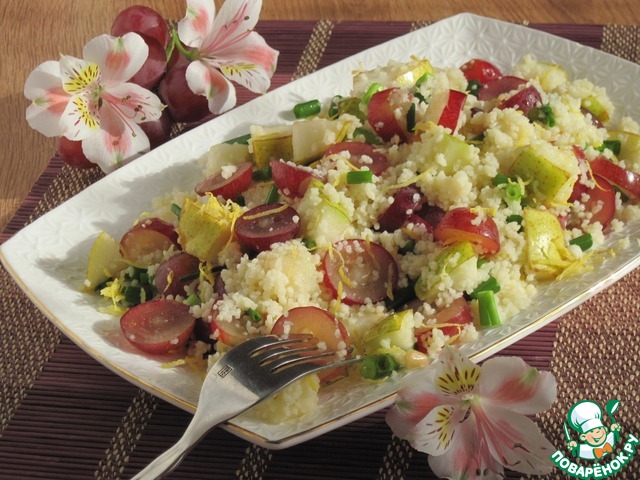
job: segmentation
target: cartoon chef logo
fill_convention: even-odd
[[[567,446],[573,456],[588,460],[593,460],[597,463],[604,457],[612,453],[616,444],[620,438],[620,426],[615,420],[613,416],[619,405],[619,400],[611,400],[605,405],[605,410],[611,421],[609,429],[603,422],[603,409],[595,402],[588,400],[583,400],[573,405],[567,415],[567,421],[564,427]],[[578,434],[579,442],[573,439],[568,428],[567,423]]]

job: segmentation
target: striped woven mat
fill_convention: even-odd
[[[192,416],[137,388],[105,369],[66,338],[35,308],[2,267],[0,277],[0,479],[128,479],[177,440]],[[616,419],[627,433],[640,433],[640,301],[640,270],[636,270],[575,310],[503,351],[500,355],[518,355],[536,367],[552,371],[558,380],[558,400],[551,409],[534,418],[544,434],[559,449],[565,448],[562,423],[571,404],[589,398],[603,405],[612,397],[622,401]],[[180,479],[432,479],[426,456],[411,449],[405,442],[393,437],[381,411],[306,443],[276,452],[250,444],[221,429],[213,430],[169,478]],[[273,86],[281,85],[352,54],[425,25],[406,22],[293,22],[263,21],[258,30],[281,55]],[[0,242],[96,180],[101,174],[71,169],[54,157],[0,237]],[[598,48],[635,62],[640,61],[640,28],[635,26],[559,25],[534,25],[530,26]],[[640,454],[616,478],[640,479]],[[562,478],[559,471],[548,478]],[[508,478],[520,478],[510,473]]]

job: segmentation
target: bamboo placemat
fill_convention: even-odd
[[[177,440],[192,416],[134,387],[93,360],[58,331],[20,291],[4,269],[0,267],[0,479],[128,479]],[[612,397],[622,401],[616,417],[626,433],[640,433],[640,344],[638,340],[640,312],[640,270],[636,270],[597,296],[556,321],[504,350],[500,355],[517,355],[538,368],[552,371],[558,380],[558,402],[548,411],[534,418],[547,438],[559,449],[564,449],[562,423],[571,404],[586,397],[603,405]],[[393,437],[381,411],[312,441],[283,451],[271,451],[249,444],[222,429],[213,430],[169,478],[182,479],[420,479],[435,478],[428,468],[426,456],[412,450],[405,442]],[[259,23],[258,30],[281,54],[273,85],[279,86],[347,56],[425,25],[406,22],[289,22],[267,21]],[[0,237],[0,243],[29,223],[98,179],[99,173],[71,169],[54,157]],[[568,38],[636,62],[640,62],[640,26],[534,25],[530,26]],[[637,456],[617,478],[640,479],[640,463]],[[240,102],[250,99],[251,95],[240,96]],[[548,478],[564,478],[557,473]]]

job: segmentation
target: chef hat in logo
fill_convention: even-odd
[[[602,408],[596,403],[588,400],[584,400],[575,404],[571,409],[568,416],[570,426],[575,430],[583,434],[595,428],[603,427],[602,418]]]

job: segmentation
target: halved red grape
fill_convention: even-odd
[[[451,337],[459,335],[464,325],[473,323],[471,310],[466,300],[462,296],[447,306],[436,313],[436,323],[434,326],[440,330],[445,335]],[[426,354],[432,335],[432,327],[421,331],[416,332],[417,342],[417,349]]]
[[[173,225],[158,218],[151,217],[142,220],[135,225],[126,232],[121,239],[120,244],[120,250],[123,257],[127,260],[136,265],[147,266],[161,261],[164,252],[173,246],[178,247],[178,236]]]
[[[392,232],[402,227],[407,221],[411,214],[419,210],[424,202],[424,197],[419,188],[414,185],[410,185],[401,188],[393,195],[393,201],[386,210],[382,213],[378,219],[379,224],[381,229],[385,231]]]
[[[239,241],[244,247],[254,251],[266,251],[274,244],[295,238],[300,228],[299,216],[293,207],[279,203],[261,205],[246,212],[237,219],[234,228],[235,233]]]
[[[329,312],[323,309],[313,306],[305,306],[291,309],[279,318],[272,328],[271,334],[282,336],[294,334],[310,334],[324,344],[328,350],[350,352],[350,338],[345,326]],[[345,369],[333,369],[319,372],[320,379],[324,384],[343,375]]]
[[[367,167],[375,175],[379,175],[389,167],[389,162],[386,156],[382,153],[376,150],[372,145],[362,142],[350,142],[343,142],[332,145],[327,149],[324,156],[339,154],[343,152],[349,152],[349,162],[358,168]],[[363,159],[363,155],[369,158],[367,160]]]
[[[187,253],[181,252],[171,257],[162,263],[158,268],[155,274],[154,279],[156,287],[161,295],[185,295],[185,286],[194,280],[193,276],[199,272],[199,259]]]
[[[526,83],[526,80],[513,76],[505,76],[488,82],[478,91],[478,99],[484,101],[491,100],[498,97],[501,94],[515,90]]]
[[[162,299],[156,299],[138,305],[127,311],[120,319],[121,330],[128,341],[142,351],[152,354],[159,354],[168,353],[178,349],[185,345],[194,329],[196,319],[190,312],[187,305],[172,300]]]
[[[442,219],[434,230],[434,239],[446,245],[469,240],[480,253],[489,255],[497,253],[500,249],[500,238],[497,226],[491,217],[486,216],[481,220],[478,219],[478,215],[467,208],[461,207],[447,211]]]
[[[529,111],[533,108],[541,105],[542,101],[539,91],[533,86],[528,86],[503,101],[499,106],[500,109],[513,108],[523,112],[525,116],[528,115]]]
[[[364,304],[369,300],[374,303],[384,300],[397,286],[398,278],[398,267],[392,255],[380,244],[358,239],[337,241],[325,255],[323,260],[324,282],[331,290],[336,298],[342,292],[344,303],[349,305]]]
[[[244,162],[237,165],[235,171],[230,175],[226,179],[222,172],[209,177],[205,179],[196,185],[195,190],[197,194],[202,195],[210,193],[216,196],[220,196],[226,199],[235,199],[250,187],[252,182],[252,168],[253,164],[250,162]]]
[[[126,33],[131,32],[146,35],[155,39],[163,48],[167,47],[169,40],[169,32],[166,20],[156,11],[148,7],[140,5],[137,5],[126,8],[118,13],[112,24],[111,33],[114,36],[122,36]]]
[[[193,122],[197,122],[210,114],[208,101],[204,96],[195,94],[188,86],[186,78],[186,73],[187,65],[172,68],[162,79],[158,87],[158,93],[163,102],[167,105],[167,109],[175,121],[188,123]]]
[[[397,135],[401,141],[406,142],[411,136],[407,130],[406,120],[406,116],[409,106],[409,102],[403,102],[402,94],[399,88],[391,88],[374,93],[368,104],[368,122],[379,137],[386,141],[390,141],[393,137]]]
[[[485,60],[481,59],[472,59],[461,66],[460,69],[468,81],[474,80],[482,84],[485,84],[491,81],[502,77],[502,73],[496,66]]]
[[[213,319],[210,325],[212,334],[216,340],[228,346],[233,347],[256,335],[254,334],[249,334],[245,328],[243,328],[239,319],[229,322],[218,319],[214,312],[212,317]]]
[[[315,177],[309,169],[302,168],[281,160],[273,160],[270,162],[271,176],[274,183],[280,192],[289,197],[294,198],[302,197],[308,187],[310,180]]]
[[[594,174],[603,177],[613,185],[617,187],[632,201],[636,201],[640,200],[640,174],[624,168],[617,164],[603,157],[599,157],[591,162],[591,169]]]
[[[166,55],[164,48],[157,40],[146,35],[140,35],[147,45],[149,50],[147,59],[138,72],[137,71],[129,81],[142,87],[151,90],[157,86],[165,72],[167,64]]]
[[[590,188],[584,185],[576,183],[574,190],[569,200],[571,202],[577,200],[582,202],[582,194],[586,194],[590,197],[584,204],[585,211],[593,214],[589,223],[599,222],[605,229],[614,218],[616,209],[615,196],[615,190],[607,180],[598,175],[593,175],[593,179],[596,183],[596,187]],[[575,222],[569,222],[569,226],[575,226]]]

